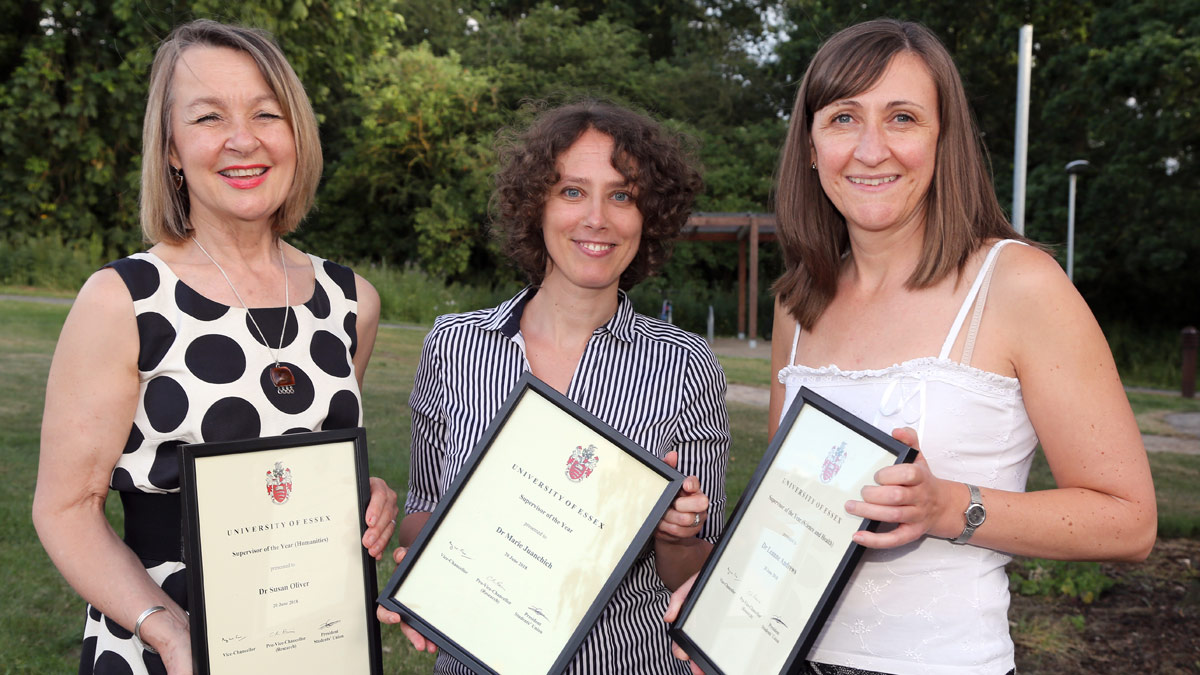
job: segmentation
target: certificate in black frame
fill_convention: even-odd
[[[599,592],[584,599],[587,607],[580,620],[568,626],[570,636],[562,641],[547,672],[558,673],[566,668],[617,587],[651,539],[658,523],[671,505],[682,485],[684,476],[527,371],[518,381],[487,428],[380,595],[379,603],[388,610],[399,613],[406,622],[448,654],[478,673],[499,673],[498,665],[473,652],[464,642],[476,640],[475,635],[461,635],[467,628],[438,625],[396,598],[424,555],[432,557],[438,553],[430,543],[439,538],[439,529],[452,527],[455,507],[469,484],[476,479],[484,486],[492,483],[487,472],[480,471],[480,466],[516,411],[533,396],[569,416],[581,430],[598,435],[636,462],[630,465],[644,467],[660,488],[646,500],[652,508],[637,511],[636,527],[624,529],[634,535],[616,542],[621,552],[617,564],[609,568]],[[476,595],[483,608],[496,597],[488,588]],[[472,608],[455,604],[455,611],[464,617],[473,615]],[[461,542],[465,546],[487,549],[487,541]],[[576,552],[576,558],[591,558],[592,552],[585,549]],[[461,518],[476,519],[476,513],[464,513]],[[544,429],[530,429],[531,434],[546,434]],[[497,537],[497,550],[507,544]],[[481,584],[482,572],[473,580]],[[513,653],[521,651],[519,646],[511,646]],[[563,438],[565,446],[572,444]]]
[[[282,505],[294,496],[288,453],[311,452],[332,444],[351,444],[350,466],[342,467],[347,475],[352,471],[353,489],[336,493],[336,509],[354,515],[355,525],[342,524],[343,528],[354,527],[356,550],[352,553],[344,545],[342,567],[361,570],[361,584],[350,583],[353,589],[362,589],[360,598],[344,598],[339,604],[359,606],[365,622],[352,632],[365,652],[365,673],[382,675],[382,650],[374,600],[378,590],[375,561],[360,543],[366,529],[364,517],[369,500],[367,444],[365,430],[360,427],[301,433],[234,441],[182,445],[177,449],[180,471],[184,560],[186,565],[193,664],[196,673],[245,673],[244,665],[231,665],[227,670],[214,670],[210,650],[210,632],[216,628],[209,623],[206,587],[212,575],[206,573],[205,552],[201,539],[201,513],[205,511],[201,494],[213,491],[203,499],[229,499],[229,485],[201,486],[196,464],[232,455],[261,466],[252,456],[263,455],[267,460],[265,501]],[[288,663],[292,645],[297,645],[293,654],[301,655],[300,642],[319,643],[340,639],[334,635],[344,634],[335,620],[329,625],[318,624],[274,632],[260,644],[244,643],[248,636],[239,636],[236,644],[231,643],[231,651],[253,647],[273,652],[272,664],[291,673],[323,672],[305,658],[295,658],[296,663]],[[303,631],[316,631],[317,637],[300,639]],[[310,513],[297,518],[297,527],[306,518],[321,518]],[[292,546],[304,546],[309,539],[292,541]],[[271,595],[273,588],[259,589],[262,595]],[[280,464],[289,464],[286,474],[280,471]],[[243,607],[250,607],[257,597],[249,599]],[[257,541],[259,549],[272,545]],[[281,530],[287,527],[288,520],[283,520]],[[254,478],[261,487],[263,478]]]
[[[700,630],[689,631],[688,623],[705,594],[712,591],[727,596],[738,594],[724,579],[710,584],[719,575],[730,576],[730,568],[726,565],[721,573],[725,556],[740,547],[766,547],[764,533],[739,529],[781,450],[788,441],[804,408],[810,406],[845,429],[846,433],[862,438],[894,457],[893,464],[912,463],[918,452],[803,386],[785,415],[777,432],[730,517],[724,532],[701,569],[670,631],[671,637],[709,675],[726,675],[712,652],[711,627],[704,638],[699,636]],[[820,596],[790,648],[783,643],[776,650],[788,649],[778,673],[801,672],[807,655],[863,553],[863,547],[850,540],[842,553],[829,556],[837,561],[833,569],[823,571],[828,575],[817,577]],[[856,530],[876,531],[881,523],[873,520],[861,519]],[[742,643],[741,649],[748,653],[770,648],[770,641],[760,645]],[[754,637],[761,640],[769,640],[774,627],[767,625]],[[763,623],[779,620],[775,617],[769,617]],[[805,574],[813,574],[813,570],[805,569]],[[848,496],[856,500],[858,494]],[[823,585],[819,581],[828,578]]]

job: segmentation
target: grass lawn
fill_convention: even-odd
[[[76,670],[83,624],[83,603],[67,585],[47,558],[33,530],[30,512],[37,467],[38,441],[46,375],[56,338],[68,307],[19,301],[0,301],[0,439],[0,566],[10,578],[0,591],[0,647],[5,672],[61,673]],[[407,401],[424,332],[386,327],[380,333],[366,381],[365,408],[372,471],[403,493],[408,477],[409,413]],[[1193,523],[1200,518],[1200,491],[1195,490],[1200,476],[1200,456],[1151,455],[1159,496],[1160,522]],[[729,408],[734,440],[727,486],[730,510],[740,495],[766,445],[766,409],[734,403]],[[429,673],[433,659],[414,653],[396,629],[383,628],[385,673]],[[769,364],[765,359],[721,358],[730,383],[764,386],[769,377]],[[1160,410],[1200,410],[1200,403],[1136,393],[1130,397],[1140,418]],[[1052,479],[1039,455],[1029,489],[1052,486]],[[120,532],[122,521],[117,499],[109,500],[110,519]],[[381,585],[390,577],[393,566],[387,559],[378,568]]]

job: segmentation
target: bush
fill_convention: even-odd
[[[381,298],[381,320],[386,321],[430,325],[436,317],[443,314],[468,311],[497,305],[519,290],[519,286],[500,285],[493,287],[455,283],[447,284],[444,279],[426,272],[414,264],[395,266],[385,263],[362,263],[351,266],[375,287]]]
[[[1077,562],[1037,559],[1029,559],[1021,562],[1017,570],[1010,572],[1010,589],[1022,595],[1032,595],[1050,597],[1064,596],[1078,599],[1088,605],[1099,597],[1103,592],[1115,585],[1116,581],[1104,574],[1097,562]]]
[[[1183,327],[1174,328],[1159,326],[1146,326],[1127,322],[1112,321],[1104,323],[1103,328],[1123,383],[1127,386],[1137,386],[1178,390],[1181,383],[1181,339],[1180,332]]]
[[[0,283],[18,286],[32,286],[52,290],[77,291],[91,274],[104,264],[119,256],[114,252],[105,250],[99,234],[94,233],[90,238],[65,243],[59,232],[51,231],[46,233],[31,235],[16,233],[0,244]]]

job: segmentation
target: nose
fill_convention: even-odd
[[[606,199],[601,195],[592,195],[586,203],[587,207],[583,215],[582,224],[586,227],[593,229],[603,229],[606,225],[607,221],[606,210]]]
[[[854,154],[855,159],[867,166],[875,166],[883,162],[890,155],[885,134],[880,126],[873,124],[867,124],[862,128]]]
[[[257,149],[261,143],[248,122],[246,121],[235,122],[235,126],[230,130],[230,134],[225,143],[226,148],[234,152],[242,154],[247,154]]]

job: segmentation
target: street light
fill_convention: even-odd
[[[1089,168],[1089,162],[1085,160],[1074,160],[1065,165],[1065,169],[1069,176],[1069,196],[1066,270],[1069,278],[1073,282],[1074,235],[1075,221],[1075,209],[1077,176]]]

